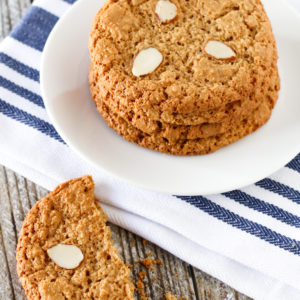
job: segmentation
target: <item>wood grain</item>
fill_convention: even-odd
[[[132,278],[133,282],[137,281],[140,272],[145,272],[144,285],[145,283],[145,291],[148,295],[149,299],[164,299],[164,295],[170,291],[172,294],[189,299],[202,300],[210,299],[217,300],[248,300],[251,299],[237,292],[223,283],[198,270],[151,243],[145,241],[141,238],[113,224],[110,224],[112,232],[112,237],[119,250],[121,255],[126,263],[132,265]],[[31,207],[35,204],[37,200],[43,198],[48,192],[27,179],[0,165],[0,264],[1,268],[0,275],[0,299],[26,299],[17,277],[16,268],[15,252],[18,236],[24,217]],[[25,12],[30,5],[31,0],[0,0],[0,40],[4,38]],[[151,258],[160,259],[163,265],[156,265],[149,269],[137,260],[145,258],[151,254]],[[137,293],[137,299],[141,299]]]

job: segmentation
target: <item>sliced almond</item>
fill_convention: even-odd
[[[76,246],[74,245],[59,244],[47,250],[47,252],[50,258],[59,266],[66,269],[73,269],[79,266],[84,257],[81,250]]]
[[[164,23],[168,23],[175,19],[177,16],[177,8],[175,4],[168,0],[159,0],[156,5],[155,12],[156,15],[159,21],[160,22],[164,24]]]
[[[226,45],[222,42],[213,40],[211,40],[207,42],[204,48],[204,53],[210,57],[221,60],[229,60],[227,61],[235,60],[236,56],[236,54],[232,49],[232,48]]]
[[[163,57],[161,53],[155,48],[153,47],[149,47],[139,52],[138,54],[135,58],[133,64],[132,72],[134,76],[140,76],[148,74],[152,72],[161,64]]]

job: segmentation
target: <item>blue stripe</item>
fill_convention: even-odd
[[[280,183],[276,181],[269,178],[267,178],[265,179],[260,181],[255,184],[260,187],[270,191],[274,193],[278,194],[298,204],[300,204],[300,192],[286,185]]]
[[[42,98],[38,95],[8,80],[1,76],[0,77],[0,86],[26,99],[39,106],[44,108],[44,104]]]
[[[222,194],[225,196],[245,206],[255,210],[272,217],[282,222],[297,228],[300,228],[300,219],[299,217],[288,212],[274,205],[258,199],[238,190],[233,191]]]
[[[70,4],[72,4],[76,2],[76,0],[62,0]]]
[[[298,154],[295,159],[294,159],[286,166],[289,168],[300,173],[300,154]]]
[[[52,29],[56,23],[58,19],[56,16],[36,6],[32,6],[29,11],[25,16],[18,24],[15,28],[10,35],[17,40],[23,43],[40,51],[42,51],[49,35]]]
[[[0,100],[0,112],[8,117],[27,125],[28,126],[34,128],[56,140],[60,142],[65,144],[65,143],[59,135],[51,124],[38,118],[37,117],[26,112],[14,106],[9,104],[1,99]]]
[[[28,66],[14,59],[6,54],[0,52],[0,63],[2,63],[8,67],[21,74],[37,82],[39,82],[39,71]]]
[[[250,234],[259,238],[271,244],[294,254],[300,256],[300,241],[295,240],[285,236],[255,222],[251,221],[236,214],[222,207],[202,196],[176,196],[179,198],[200,209],[210,215],[232,226]]]

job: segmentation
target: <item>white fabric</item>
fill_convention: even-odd
[[[0,163],[12,169],[40,185],[50,190],[60,183],[72,178],[88,174],[93,176],[96,186],[96,196],[100,201],[110,221],[127,229],[162,247],[187,262],[221,280],[243,293],[256,299],[280,300],[285,299],[300,299],[300,256],[277,246],[243,230],[229,224],[188,203],[173,196],[151,192],[136,188],[118,180],[106,173],[95,169],[76,155],[64,144],[19,121],[15,120],[5,112],[0,111]],[[211,195],[205,198],[239,217],[260,224],[283,236],[300,241],[300,233],[299,226],[286,223],[279,219],[246,206],[223,195]],[[9,36],[0,46],[0,52],[38,70],[41,53]],[[279,208],[300,218],[300,207],[298,203],[274,192],[269,191],[255,184],[242,190],[246,194],[259,199],[263,203],[272,204]],[[0,85],[0,99],[42,120],[50,122],[44,109]],[[39,87],[37,82],[23,75],[0,61],[0,75],[36,94],[39,94]],[[299,192],[300,188],[300,174],[291,168],[285,167],[270,178]],[[38,0],[34,4],[60,17],[70,5],[60,0]]]

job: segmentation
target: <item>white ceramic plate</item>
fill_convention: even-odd
[[[187,157],[179,157],[163,154],[142,148],[126,141],[109,128],[97,112],[89,93],[88,82],[88,75],[89,55],[87,46],[89,33],[92,19],[102,4],[103,0],[79,0],[57,24],[51,34],[44,49],[41,70],[41,85],[43,97],[50,118],[58,132],[71,148],[96,167],[103,168],[115,176],[136,185],[147,189],[180,195],[189,195],[219,193],[243,187],[262,179],[279,169],[291,160],[300,150],[300,19],[294,11],[280,0],[267,0],[263,1],[273,26],[277,41],[279,52],[279,65],[282,87],[279,100],[270,121],[264,127],[247,137],[210,155]]]

